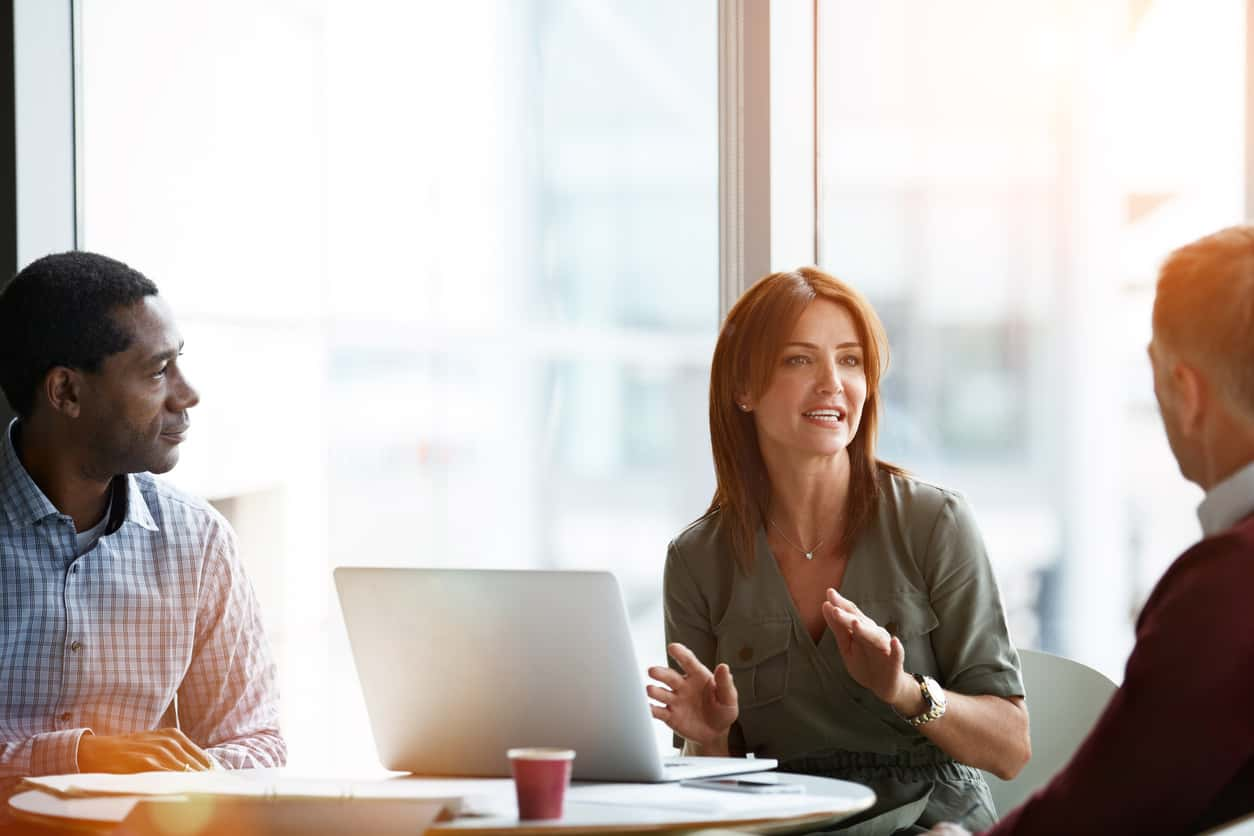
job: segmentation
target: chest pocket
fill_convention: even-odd
[[[717,647],[717,660],[729,664],[737,690],[740,708],[747,709],[762,706],[781,699],[787,691],[789,667],[789,649],[792,633],[792,622],[790,618],[760,621],[743,621],[728,625],[719,631]]]
[[[944,683],[942,673],[939,669],[930,635],[940,623],[926,596],[916,593],[903,593],[870,601],[859,602],[859,607],[878,624],[900,639],[905,652],[904,669],[911,673],[919,673],[932,676]]]

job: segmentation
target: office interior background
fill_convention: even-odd
[[[186,339],[185,368],[203,396],[172,482],[211,499],[237,526],[279,663],[284,728],[294,766],[330,770],[377,763],[331,579],[335,565],[610,569],[622,584],[641,667],[664,662],[660,586],[667,541],[706,509],[714,487],[705,414],[709,359],[726,303],[765,271],[814,262],[865,291],[881,313],[893,348],[880,453],[925,478],[965,492],[974,503],[1018,644],[1070,655],[1120,679],[1137,611],[1166,564],[1200,534],[1194,511],[1201,493],[1179,476],[1159,424],[1145,351],[1156,267],[1171,248],[1247,217],[1247,4],[1242,0],[567,0],[217,0],[12,0],[13,161],[6,252],[15,269],[48,252],[80,247],[123,259],[156,281],[174,306]]]

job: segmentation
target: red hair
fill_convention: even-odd
[[[854,321],[863,346],[867,391],[859,427],[848,447],[851,472],[844,527],[839,546],[846,555],[875,512],[879,496],[877,476],[879,468],[898,469],[877,460],[875,450],[879,408],[879,382],[888,364],[888,340],[879,318],[867,300],[851,286],[816,268],[806,267],[765,276],[746,291],[729,312],[716,344],[711,367],[709,406],[710,433],[717,485],[707,515],[717,510],[733,557],[746,572],[753,563],[756,528],[763,523],[770,496],[770,486],[752,415],[736,408],[737,393],[759,398],[769,386],[779,354],[807,306],[817,298],[827,299],[846,309]]]

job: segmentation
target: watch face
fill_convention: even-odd
[[[934,704],[943,707],[947,705],[947,697],[943,689],[935,679],[929,676],[925,680],[929,694]]]

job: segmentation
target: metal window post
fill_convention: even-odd
[[[719,0],[720,321],[747,287],[768,272],[816,262],[815,199],[816,194],[814,4],[783,0]]]

